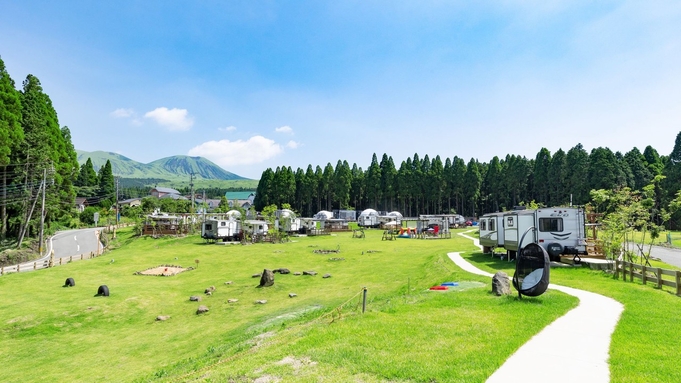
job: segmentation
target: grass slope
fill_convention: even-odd
[[[121,247],[93,260],[80,261],[42,271],[0,276],[0,352],[7,367],[2,381],[182,381],[198,379],[208,381],[243,381],[271,375],[282,381],[483,381],[518,347],[547,324],[574,306],[577,300],[553,291],[537,299],[518,301],[511,297],[499,298],[490,295],[490,281],[461,272],[446,256],[448,251],[474,249],[466,239],[380,241],[381,231],[367,231],[367,239],[352,239],[347,232],[335,236],[300,238],[293,243],[221,246],[204,244],[198,237],[135,240],[124,230],[119,236]],[[256,288],[258,280],[251,276],[267,268],[284,267],[293,271],[316,270],[317,276],[276,275],[274,287]],[[134,272],[163,264],[194,266],[199,259],[198,269],[170,277],[138,276]],[[447,293],[426,292],[427,287],[447,280],[484,282],[482,287]],[[358,315],[359,291],[366,285],[370,302],[367,314]],[[189,300],[189,295],[201,295],[210,312],[203,315],[194,314],[199,304]],[[94,296],[100,284],[109,285],[111,297]],[[323,255],[313,253],[314,249],[333,249],[341,247],[341,254]],[[75,278],[75,288],[61,287],[67,277]],[[212,285],[218,289],[213,296],[204,296],[203,290]],[[154,320],[159,315],[171,315],[171,319],[161,323]],[[261,298],[269,302],[264,305],[253,304]],[[340,311],[335,309],[351,299]],[[330,272],[332,278],[320,278]]]

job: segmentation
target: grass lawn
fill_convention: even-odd
[[[120,230],[118,248],[98,258],[35,272],[0,276],[0,352],[6,366],[2,381],[183,381],[196,379],[210,381],[244,381],[271,374],[283,381],[484,381],[520,344],[578,303],[574,298],[554,291],[536,299],[518,301],[511,297],[497,298],[489,293],[491,281],[461,272],[446,256],[447,251],[474,251],[471,242],[458,236],[444,240],[401,239],[381,242],[381,230],[368,230],[366,239],[352,239],[349,232],[334,236],[294,238],[294,242],[282,244],[230,245],[206,245],[199,237],[151,239],[131,239],[131,230]],[[318,276],[276,275],[274,287],[258,288],[254,272],[285,267],[292,271],[317,270]],[[160,265],[195,266],[199,268],[170,277],[142,276],[133,273]],[[482,282],[482,286],[450,292],[427,292],[428,287],[445,281]],[[367,314],[358,313],[362,286],[368,289]],[[95,298],[98,285],[107,284],[112,296]],[[341,254],[314,254],[314,249],[335,249],[340,246]],[[200,316],[195,313],[199,304],[207,305],[211,311]],[[76,287],[61,287],[67,277],[75,278]],[[212,296],[202,294],[210,285],[218,288]],[[190,295],[202,295],[202,302],[189,302]],[[171,315],[168,321],[154,321],[158,315]],[[261,298],[268,301],[263,305],[253,303]],[[347,302],[341,310],[334,309]]]
[[[7,367],[1,380],[11,382],[44,381],[210,381],[349,382],[482,382],[536,332],[577,304],[576,298],[551,290],[538,298],[518,300],[513,296],[499,298],[490,294],[490,280],[463,272],[446,257],[447,252],[462,251],[465,258],[485,271],[513,273],[513,264],[481,254],[469,240],[457,235],[445,240],[401,239],[381,242],[381,230],[367,230],[367,239],[352,239],[349,233],[320,237],[294,238],[294,242],[282,244],[230,245],[207,245],[198,237],[151,239],[133,239],[129,228],[119,233],[118,248],[101,257],[36,272],[0,276],[0,352]],[[624,303],[625,309],[610,346],[612,382],[660,382],[681,381],[681,373],[675,362],[681,348],[677,341],[681,336],[681,299],[664,289],[613,279],[610,275],[584,268],[552,269],[551,282],[604,294]],[[292,271],[315,270],[318,276],[276,275],[273,287],[257,288],[256,272],[283,267]],[[139,276],[134,272],[165,264],[199,267],[171,277]],[[459,281],[461,287],[449,292],[429,292],[427,287],[447,281]],[[361,313],[361,287],[368,287],[367,312]],[[111,297],[94,297],[100,284],[109,285]],[[315,254],[313,250],[339,248],[340,254]],[[61,287],[68,276],[76,280],[75,288]],[[198,304],[209,306],[210,313],[196,315]],[[209,285],[218,288],[211,297],[202,293]],[[189,302],[190,295],[202,296],[202,302]],[[168,321],[154,321],[158,315],[171,315]],[[556,368],[579,368],[557,362]],[[253,302],[262,299],[268,300],[263,306]]]
[[[677,357],[681,352],[681,320],[681,297],[676,296],[671,288],[665,287],[659,290],[649,285],[645,286],[638,282],[628,282],[613,279],[612,275],[601,271],[594,271],[587,268],[575,268],[563,269],[551,269],[551,282],[598,293],[612,298],[622,303],[625,309],[613,335],[610,351],[611,382],[681,382],[681,369],[678,368]],[[463,254],[468,260],[482,269],[492,272],[500,270],[513,274],[514,264],[485,255],[478,252]],[[668,269],[677,268],[656,261],[655,264]],[[575,324],[576,332],[580,326],[587,324]]]

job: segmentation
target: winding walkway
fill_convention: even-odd
[[[623,305],[615,300],[598,294],[550,283],[549,288],[555,289],[579,298],[580,302],[578,306],[550,324],[521,347],[496,371],[488,378],[487,383],[503,382],[544,383],[549,382],[592,383],[609,382],[610,375],[608,362],[610,339],[623,310]],[[494,275],[477,268],[462,258],[458,252],[447,254],[455,263],[465,271],[489,277]],[[460,233],[461,235],[474,241],[476,246],[480,246],[477,239]]]

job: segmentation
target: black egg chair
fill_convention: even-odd
[[[523,295],[535,297],[544,293],[547,289],[549,284],[550,270],[550,259],[548,253],[539,245],[535,243],[530,243],[524,247],[520,247],[525,236],[529,231],[535,229],[530,227],[523,235],[519,243],[519,250],[517,253],[515,272],[513,278],[513,286],[518,291],[519,299]]]

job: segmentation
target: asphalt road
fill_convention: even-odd
[[[71,230],[57,233],[50,240],[50,249],[54,251],[54,259],[67,258],[71,256],[79,256],[85,254],[101,252],[103,247],[96,234],[102,228],[90,228],[86,229]]]
[[[674,248],[670,248],[659,246],[653,246],[650,253],[651,257],[657,258],[666,263],[674,266],[681,267],[681,249]]]

